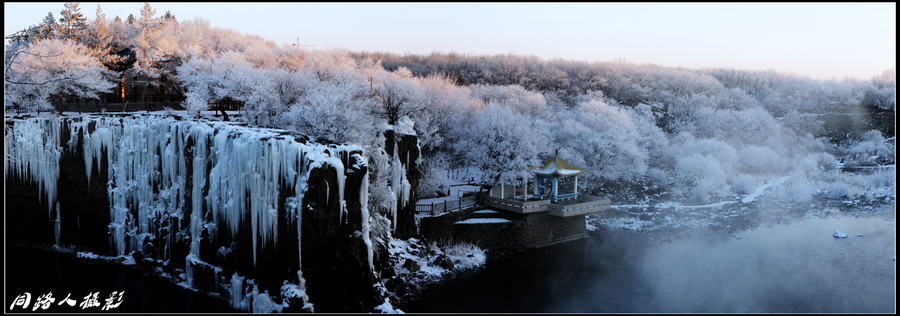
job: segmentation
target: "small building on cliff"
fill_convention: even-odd
[[[420,229],[423,235],[434,240],[449,240],[469,242],[485,248],[525,249],[539,247],[587,237],[586,215],[600,212],[610,209],[610,200],[578,192],[577,177],[590,169],[572,166],[557,156],[532,169],[533,183],[525,178],[521,186],[494,185],[483,195],[484,207],[447,213],[422,219]],[[561,186],[561,180],[569,180],[571,185],[564,190]]]

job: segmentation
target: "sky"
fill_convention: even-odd
[[[648,63],[670,67],[701,68],[731,68],[749,70],[775,70],[808,76],[819,79],[870,78],[896,66],[896,3],[348,3],[151,3],[159,17],[168,10],[179,20],[204,18],[214,26],[257,35],[284,45],[298,43],[319,49],[338,48],[359,51],[423,54],[456,52],[483,55],[508,54],[535,55],[546,60],[556,58],[584,61],[604,61],[623,60],[637,64]],[[40,22],[50,11],[58,19],[64,3],[44,3],[4,2],[4,36]],[[143,2],[99,4],[109,20],[119,15],[123,20],[130,14],[139,15]],[[89,20],[94,18],[98,2],[81,2],[81,11]]]

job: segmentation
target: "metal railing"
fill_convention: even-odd
[[[475,206],[475,199],[473,195],[468,197],[462,197],[456,200],[447,200],[438,203],[422,204],[416,204],[416,213],[428,213],[432,215],[438,215],[443,213],[466,209],[470,208]]]

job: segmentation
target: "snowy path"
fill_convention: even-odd
[[[755,192],[744,197],[741,202],[744,203],[749,203],[755,200],[759,196],[767,189],[772,186],[780,185],[790,178],[790,176],[786,176],[773,180],[769,181],[765,184],[757,188]]]

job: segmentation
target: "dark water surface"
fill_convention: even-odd
[[[669,243],[651,244],[641,235],[628,231],[609,231],[591,238],[512,254],[490,261],[480,270],[461,274],[444,284],[432,285],[421,294],[419,300],[395,306],[407,313],[427,312],[592,313],[612,312],[837,313],[894,313],[896,309],[896,232],[893,214],[887,216],[798,219],[789,225],[764,226],[736,234],[742,238],[717,234],[681,238]],[[215,313],[237,312],[226,301],[182,288],[167,280],[115,263],[75,258],[74,254],[7,246],[5,252],[5,280],[4,303],[7,312],[77,313],[176,312]],[[85,308],[57,304],[68,295],[80,304],[90,292],[98,292],[101,306],[112,291],[125,291],[124,300],[118,308],[105,311],[98,307]],[[31,311],[36,298],[51,291],[56,301],[46,310]],[[10,308],[14,299],[25,292],[33,294],[28,309]],[[832,238],[835,228],[849,235],[846,239]]]
[[[483,269],[463,274],[443,284],[434,285],[424,291],[418,300],[397,306],[406,313],[429,312],[594,313],[612,312],[765,313],[894,313],[896,309],[896,233],[893,214],[879,216],[799,219],[788,225],[765,226],[738,233],[739,239],[730,235],[706,235],[681,238],[670,243],[650,244],[633,232],[611,231],[583,240],[516,253],[487,263]],[[836,228],[850,237],[837,240],[831,235]]]
[[[241,312],[231,308],[227,301],[211,297],[205,294],[187,290],[167,280],[151,275],[145,275],[139,270],[116,263],[74,258],[74,254],[62,253],[16,246],[7,246],[5,250],[5,279],[4,304],[6,313],[108,313],[213,312],[218,313]],[[113,291],[125,291],[121,304],[113,309],[101,310]],[[55,301],[46,309],[32,310],[37,297],[51,292]],[[26,310],[17,305],[10,309],[16,297],[27,292],[31,293],[31,300]],[[94,292],[99,292],[98,299],[101,306],[84,308],[80,306],[88,295]],[[58,305],[67,295],[76,301],[76,306]]]

